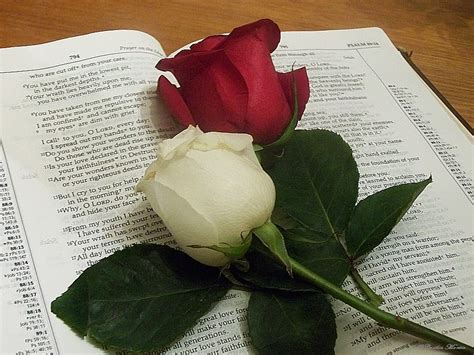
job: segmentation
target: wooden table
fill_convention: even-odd
[[[266,17],[273,19],[284,30],[312,30],[366,27],[381,27],[397,46],[413,52],[412,59],[416,64],[469,123],[474,128],[474,80],[472,55],[474,51],[474,0],[448,0],[444,1],[416,0],[326,0],[304,1],[300,0],[286,1],[217,1],[192,0],[188,1],[100,0],[36,1],[0,0],[0,47],[7,47],[40,43],[80,34],[110,29],[138,29],[151,34],[161,42],[166,52],[169,53],[187,43],[211,34],[226,32],[239,25]]]

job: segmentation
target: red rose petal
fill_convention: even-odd
[[[215,36],[210,36],[199,42],[192,45],[191,45],[190,49],[193,51],[208,51],[216,49],[226,40],[227,36],[225,35],[213,35]]]
[[[252,135],[256,143],[265,144],[271,143],[278,138],[289,123],[291,119],[291,110],[283,91],[272,61],[267,45],[254,36],[240,40],[228,41],[222,46],[227,56],[232,62],[245,81],[249,94],[245,125],[246,131]]]
[[[291,118],[292,96],[292,86],[288,76],[276,73],[270,53],[276,48],[280,40],[280,30],[272,20],[265,19],[237,28],[228,36],[221,35],[209,37],[202,41],[179,53],[173,58],[162,59],[157,65],[158,69],[172,72],[180,84],[179,91],[168,82],[163,95],[170,107],[175,100],[178,106],[173,115],[183,123],[192,120],[204,130],[235,132],[245,132],[251,134],[257,143],[268,144],[277,139],[287,126]],[[305,72],[300,70],[294,73],[298,92],[299,112],[302,113],[309,96],[309,87]]]
[[[279,79],[287,100],[293,112],[293,107],[294,103],[292,81],[294,77],[296,86],[298,106],[298,118],[301,117],[305,109],[306,103],[308,102],[310,94],[309,81],[305,67],[303,67],[298,69],[291,72],[285,73],[278,73]]]
[[[178,56],[171,58],[166,58],[159,61],[156,67],[160,70],[172,72],[182,88],[186,88],[189,84],[196,81],[196,76],[203,72],[206,72],[216,56],[220,56],[221,50],[217,50],[201,52],[189,51],[186,55]],[[185,94],[184,97],[188,98]]]
[[[171,71],[175,66],[176,61],[177,63],[176,57],[172,58],[164,58],[159,61],[156,65],[155,68],[162,71]],[[187,50],[185,50],[189,52],[191,51]]]
[[[245,82],[243,78],[226,56],[225,51],[212,51],[213,55],[201,56],[193,56],[193,67],[195,68],[193,78],[187,82],[187,85],[183,85],[181,91],[196,122],[204,131],[214,130],[215,131],[244,132],[244,126],[248,96],[248,91]]]
[[[239,27],[233,30],[230,34],[228,40],[231,41],[237,39],[242,40],[241,37],[249,37],[253,36],[257,39],[265,44],[267,48],[270,53],[274,51],[277,47],[280,40],[280,30],[277,24],[269,19],[261,19],[261,20]]]
[[[170,83],[168,79],[164,76],[160,76],[158,83],[158,90],[160,95],[171,114],[177,121],[185,127],[196,124],[187,105],[184,100],[176,86]]]
[[[170,58],[163,58],[156,64],[156,68],[163,71],[182,71],[176,68],[189,65],[188,60],[190,60],[189,56],[192,56],[197,54],[206,55],[211,51],[218,49],[219,45],[223,43],[226,40],[227,36],[223,35],[217,35],[213,36],[210,36],[199,42],[191,45],[190,49],[185,49],[177,53],[174,57]],[[193,70],[185,69],[191,71]]]

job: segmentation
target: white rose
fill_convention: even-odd
[[[247,134],[225,133],[212,132],[204,133],[197,127],[190,126],[174,137],[160,143],[158,149],[158,157],[147,169],[144,176],[137,186],[137,190],[145,193],[155,212],[160,216],[180,247],[191,257],[204,264],[212,266],[222,266],[229,262],[229,258],[220,252],[204,248],[194,248],[190,245],[211,246],[236,246],[242,244],[242,240],[255,228],[260,227],[270,218],[275,203],[275,188],[272,180],[261,167],[253,150],[251,136]]]

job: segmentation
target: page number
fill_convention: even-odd
[[[80,57],[80,55],[78,54],[72,54],[74,55],[69,55],[70,60],[79,59]]]

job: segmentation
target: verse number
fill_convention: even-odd
[[[74,55],[69,55],[70,60],[79,59],[80,57],[80,55],[78,54],[72,54]]]

